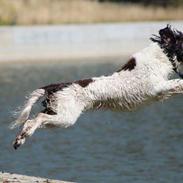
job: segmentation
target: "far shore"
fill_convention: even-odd
[[[171,24],[176,29],[183,31],[182,29],[183,21],[164,21],[160,22],[151,22],[129,23],[100,24],[78,25],[75,24],[66,26],[67,25],[41,26],[8,26],[0,27],[0,63],[4,64],[11,63],[49,63],[57,62],[62,63],[66,62],[73,63],[85,62],[89,63],[95,60],[98,62],[108,62],[113,60],[113,58],[122,58],[131,56],[138,51],[146,47],[150,44],[150,38],[153,34],[157,35],[159,30],[167,26],[167,24]]]

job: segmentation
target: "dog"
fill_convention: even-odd
[[[37,128],[54,127],[61,127],[66,128],[74,125],[81,113],[88,110],[97,109],[108,109],[118,111],[132,111],[139,108],[141,106],[157,101],[164,100],[176,94],[183,94],[183,80],[181,79],[170,79],[174,72],[178,74],[182,79],[183,77],[183,33],[174,29],[169,25],[159,31],[159,35],[152,35],[151,40],[152,41],[150,45],[142,50],[136,53],[118,70],[111,75],[91,78],[72,82],[53,84],[39,88],[32,92],[18,118],[15,122],[12,127],[21,126],[23,127],[13,143],[13,147],[16,149],[25,142],[26,138],[31,136]],[[43,99],[42,103],[44,110],[37,114],[36,118],[29,119],[30,112],[34,104],[41,98]]]

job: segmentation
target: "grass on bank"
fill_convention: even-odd
[[[174,8],[172,7],[165,8],[161,7],[145,7],[141,5],[129,4],[108,3],[110,2],[100,3],[94,0],[31,0],[0,0],[0,24],[10,25],[14,25],[16,24],[21,25],[44,24],[60,24],[83,23],[88,23],[111,22],[117,22],[140,21],[145,21],[176,20],[183,20],[183,7]]]

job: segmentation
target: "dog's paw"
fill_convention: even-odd
[[[24,137],[20,135],[19,136],[18,135],[13,143],[13,146],[15,150],[19,148],[17,147],[19,147],[25,143],[25,137]]]
[[[16,149],[25,143],[26,138],[30,136],[31,136],[34,131],[32,128],[33,124],[34,123],[30,120],[28,120],[21,131],[17,136],[14,142],[13,141],[13,145],[14,149]]]

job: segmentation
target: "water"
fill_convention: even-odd
[[[90,112],[83,114],[78,121],[73,127],[66,129],[46,129],[37,131],[27,142],[26,144],[16,151],[12,147],[11,143],[14,138],[17,131],[9,131],[8,126],[13,119],[11,112],[24,103],[24,96],[36,88],[53,82],[68,81],[100,75],[106,73],[110,73],[118,68],[120,62],[112,63],[103,63],[97,64],[96,62],[92,64],[61,64],[57,63],[53,64],[28,64],[24,65],[18,64],[5,65],[0,67],[0,126],[0,170],[16,173],[80,182],[87,182],[146,183],[182,183],[183,177],[183,125],[182,116],[183,112],[182,103],[182,96],[174,97],[163,103],[156,103],[133,113],[118,113],[106,111]]]

